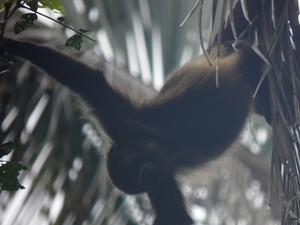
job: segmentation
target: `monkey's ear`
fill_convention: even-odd
[[[162,178],[162,174],[158,167],[154,165],[147,163],[143,165],[142,164],[139,175],[139,182],[142,187],[152,189],[157,187],[161,182]]]

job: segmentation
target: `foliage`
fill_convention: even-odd
[[[19,190],[20,189],[25,189],[19,182],[17,178],[21,170],[25,170],[29,169],[25,166],[21,164],[12,162],[5,162],[0,160],[0,190],[15,191]]]
[[[79,51],[81,49],[82,37],[81,35],[77,34],[74,35],[68,39],[65,45],[66,46],[70,46],[74,48]]]
[[[80,34],[76,34],[74,35],[68,39],[65,45],[65,46],[69,46],[74,48],[79,51],[81,48],[81,44],[83,40],[82,39],[82,35]],[[89,30],[87,30],[79,29],[80,32],[83,33],[89,32]]]
[[[39,7],[46,7],[52,10],[57,11],[58,11],[58,12],[63,14],[64,12],[64,10],[61,4],[60,0],[39,0],[38,2],[42,5]]]
[[[5,6],[7,4],[12,4],[12,5],[16,4],[17,0],[1,0],[0,3],[0,10],[2,10]]]
[[[83,36],[93,41],[95,41],[83,34],[88,30],[80,29],[78,31],[62,23],[66,20],[62,17],[58,17],[57,20],[47,16],[39,12],[38,13],[38,8],[44,8],[46,7],[59,13],[64,13],[64,10],[60,1],[61,0],[31,0],[27,1],[17,0],[5,0],[0,2],[0,11],[4,11],[4,16],[2,21],[0,21],[0,37],[4,35],[5,28],[7,23],[16,10],[20,8],[27,9],[33,13],[27,13],[21,16],[21,20],[16,23],[14,30],[15,34],[19,34],[28,28],[34,25],[35,20],[38,20],[38,14],[60,24],[65,27],[77,33],[77,34],[72,37],[66,42],[66,46],[70,46],[74,48],[79,51],[81,48],[82,38]]]
[[[27,13],[29,14],[25,14],[20,17],[25,20],[21,21],[19,21],[15,24],[15,28],[14,30],[15,34],[19,34],[20,33],[29,27],[31,27],[34,23],[34,21],[38,19],[37,15],[34,13]]]
[[[67,25],[63,24],[65,18],[61,17],[57,18],[56,20],[45,15],[37,11],[39,10],[37,9],[46,7],[57,12],[61,13],[65,12],[64,11],[61,4],[59,0],[32,0],[28,1],[16,0],[2,0],[0,3],[0,11],[4,12],[3,15],[3,19],[0,23],[0,37],[4,35],[5,30],[7,23],[17,9],[22,8],[32,12],[23,14],[20,21],[16,22],[14,29],[14,33],[18,34],[30,27],[33,26],[35,21],[38,20],[38,15],[43,16],[60,24],[65,27],[70,29],[77,33],[68,40],[65,45],[70,46],[74,48],[79,51],[81,49],[82,39],[83,36],[88,37],[83,34],[89,31],[87,30],[81,29],[77,31]],[[28,168],[20,164],[14,162],[10,162],[0,161],[0,190],[6,190],[15,191],[19,189],[24,189],[24,187],[19,184],[17,177],[20,171]],[[13,142],[8,142],[0,145],[0,158],[5,155],[9,154],[14,148]],[[6,67],[9,63],[9,60],[5,57],[3,52],[1,52],[0,55],[0,74],[7,72]]]
[[[19,182],[17,177],[18,177],[21,170],[25,170],[29,169],[25,166],[21,164],[13,162],[6,162],[2,160],[0,160],[0,190],[15,191],[16,191],[20,189],[24,189],[24,188]],[[10,141],[8,142],[0,145],[0,157],[4,157],[3,156],[8,154],[13,150],[15,149],[14,144]]]
[[[0,10],[1,10],[6,7],[8,6],[6,5],[16,6],[16,5],[25,3],[27,5],[32,9],[35,9],[36,12],[37,8],[44,8],[46,7],[50,9],[58,12],[62,14],[64,13],[64,10],[60,1],[61,0],[31,0],[27,1],[13,0],[2,0],[0,3]]]
[[[27,1],[17,0],[2,0],[0,3],[0,12],[4,12],[2,21],[0,21],[0,37],[4,35],[6,25],[9,20],[16,11],[16,10],[20,8],[24,8],[32,12],[21,15],[21,20],[16,23],[14,29],[14,33],[18,34],[30,27],[34,25],[34,21],[38,19],[38,15],[46,16],[38,12],[37,13],[38,8],[42,8],[46,7],[50,9],[60,13],[65,13],[59,0],[31,0]],[[16,191],[24,188],[19,182],[17,178],[21,170],[27,170],[27,167],[21,164],[14,162],[7,162],[0,159],[0,190]],[[0,158],[14,150],[14,146],[12,142],[8,142],[0,145]],[[4,56],[1,52],[0,59],[0,68],[4,69],[9,62]],[[56,21],[61,24],[62,20]],[[0,73],[5,72],[3,69]]]

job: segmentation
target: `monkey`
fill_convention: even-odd
[[[178,173],[199,168],[208,162],[222,155],[238,138],[250,114],[256,107],[258,101],[253,99],[253,94],[262,72],[263,62],[256,54],[247,43],[239,43],[237,52],[231,45],[221,44],[218,66],[220,87],[216,87],[217,47],[212,48],[208,57],[212,65],[208,64],[204,56],[200,57],[178,69],[173,73],[156,96],[138,104],[106,81],[103,71],[97,71],[78,61],[53,49],[31,43],[18,41],[3,37],[0,41],[0,50],[30,61],[56,80],[80,96],[92,107],[104,130],[111,140],[111,147],[107,154],[107,168],[110,179],[114,185],[123,192],[130,195],[144,193],[148,195],[155,214],[153,225],[190,225],[194,223],[186,207],[179,183],[175,178]],[[263,104],[268,100],[262,99]],[[259,109],[258,113],[263,114]]]

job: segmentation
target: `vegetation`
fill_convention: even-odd
[[[25,9],[32,12],[21,15],[21,20],[15,24],[14,33],[18,34],[30,27],[33,26],[35,21],[38,20],[38,15],[45,17],[60,24],[65,27],[77,33],[68,39],[65,45],[72,47],[79,51],[81,48],[82,38],[85,37],[93,41],[94,40],[83,34],[90,30],[80,29],[78,31],[64,24],[63,25],[64,19],[63,17],[59,17],[56,19],[47,16],[37,11],[40,8],[44,8],[46,7],[59,13],[64,13],[64,10],[59,0],[33,0],[29,1],[19,0],[6,0],[0,4],[0,11],[4,11],[2,22],[0,22],[0,36],[4,35],[6,25],[9,20],[14,14],[18,9]]]
[[[299,9],[298,0],[274,1],[240,1],[232,7],[231,0],[218,1],[214,0],[200,0],[194,13],[181,29],[176,29],[193,6],[187,6],[191,1],[169,1],[156,0],[146,1],[134,1],[129,5],[123,0],[110,0],[98,1],[86,0],[86,11],[91,12],[96,8],[100,12],[97,20],[87,22],[89,13],[73,19],[70,23],[85,24],[81,27],[96,27],[101,35],[105,32],[112,47],[112,57],[117,66],[110,65],[108,72],[112,73],[113,80],[121,77],[126,79],[129,77],[116,69],[131,61],[126,56],[140,49],[147,49],[148,58],[137,57],[138,67],[144,69],[138,71],[136,76],[146,80],[143,76],[149,64],[149,71],[154,71],[156,61],[161,55],[162,74],[168,74],[176,66],[180,65],[183,53],[195,56],[199,53],[199,40],[194,32],[199,24],[204,49],[223,40],[230,40],[232,44],[237,41],[253,41],[257,44],[260,54],[264,56],[272,67],[260,80],[270,84],[273,136],[273,152],[262,151],[268,162],[264,161],[262,155],[255,155],[245,151],[224,160],[218,171],[222,179],[205,179],[203,183],[187,188],[187,195],[194,208],[200,205],[205,207],[206,217],[197,220],[206,224],[238,223],[247,224],[281,224],[285,225],[296,224],[300,217],[299,206],[299,143],[300,112],[299,107],[299,75],[300,35],[298,15]],[[34,134],[24,148],[29,154],[26,163],[33,163],[39,156],[38,152],[50,143],[54,145],[51,152],[29,186],[23,185],[33,192],[28,195],[28,201],[22,203],[23,210],[15,211],[15,224],[23,220],[25,212],[30,216],[36,214],[30,211],[30,202],[48,196],[53,202],[58,193],[65,193],[65,201],[59,215],[52,220],[61,225],[68,217],[80,224],[85,220],[100,224],[133,224],[142,221],[149,222],[149,217],[142,217],[140,208],[144,212],[150,211],[144,198],[125,198],[108,184],[102,159],[105,151],[98,155],[87,151],[91,145],[96,152],[99,134],[93,128],[81,130],[86,124],[81,121],[76,125],[69,125],[78,121],[79,116],[70,105],[71,99],[64,90],[50,82],[44,89],[45,81],[27,64],[15,63],[21,69],[15,71],[21,84],[13,86],[18,90],[14,93],[7,91],[12,100],[6,102],[6,115],[16,104],[19,108],[20,113],[9,132],[18,131],[19,137],[29,115],[44,95],[51,96],[51,100],[39,121]],[[24,21],[17,30],[22,32],[23,27],[27,26],[26,21],[35,23],[34,16],[26,16],[19,21]],[[51,210],[49,205],[41,203],[40,215],[49,216]],[[55,186],[59,177],[69,173],[79,175],[64,180],[60,186]],[[152,46],[157,29],[160,33],[159,51]],[[151,20],[147,21],[147,11],[139,12],[145,2],[149,2],[150,16]],[[11,3],[10,14],[18,1],[6,1],[0,3],[1,9],[5,12],[5,4]],[[135,36],[136,22],[141,26],[139,31],[145,36],[143,41]],[[82,169],[75,170],[73,166],[80,158],[84,164]],[[126,43],[132,35],[135,39],[130,51]],[[90,63],[94,59],[88,51],[84,53]],[[197,10],[201,11],[199,20],[194,23]],[[22,2],[29,12],[41,16]],[[8,21],[2,20],[1,30],[3,35],[5,24]],[[61,24],[65,23],[63,17],[54,20]],[[1,75],[1,82],[9,82],[8,78]],[[75,7],[70,8],[69,14],[76,14]],[[5,102],[4,93],[2,89],[1,102]],[[271,211],[264,210],[267,204],[271,207]],[[6,150],[8,141],[1,146]],[[71,6],[73,1],[68,0],[66,4]],[[15,149],[10,143],[7,149]],[[140,88],[144,91],[146,87],[139,84]],[[252,14],[260,14],[255,19]],[[129,90],[133,90],[133,85],[129,86]],[[12,170],[12,174],[16,174],[16,170]],[[50,40],[45,34],[44,39]],[[96,64],[104,63],[99,60]],[[239,10],[233,11],[236,6]]]

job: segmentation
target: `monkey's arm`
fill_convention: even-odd
[[[102,71],[97,71],[74,59],[50,48],[25,42],[21,42],[6,38],[0,39],[0,50],[23,58],[30,61],[62,84],[68,87],[73,91],[81,96],[92,106],[109,136],[115,141],[119,141],[121,139],[120,134],[123,134],[122,129],[124,128],[123,121],[130,120],[134,117],[136,117],[136,110],[129,100],[113,89],[111,87],[106,81]]]

